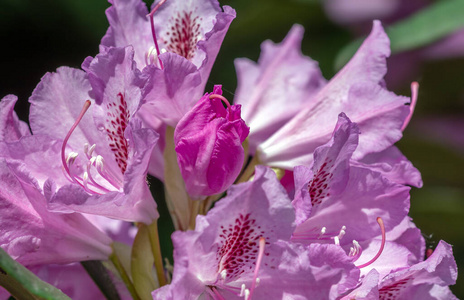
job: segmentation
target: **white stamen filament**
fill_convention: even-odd
[[[245,289],[244,292],[244,299],[246,300],[250,300],[250,291],[249,289]]]

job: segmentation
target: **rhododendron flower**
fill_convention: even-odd
[[[107,51],[85,61],[83,66],[88,73],[75,69],[61,68],[56,72],[45,75],[30,99],[31,104],[30,123],[34,135],[46,135],[63,141],[61,149],[54,146],[49,148],[50,156],[44,157],[51,166],[46,169],[31,164],[26,166],[38,173],[49,176],[44,188],[50,208],[56,211],[67,212],[75,211],[94,214],[98,214],[123,220],[150,223],[158,217],[156,206],[145,181],[148,163],[157,135],[152,130],[141,128],[141,122],[134,116],[140,105],[142,81],[133,61],[133,49],[128,48],[112,48]],[[37,156],[42,154],[36,148],[28,147],[26,155]],[[63,166],[66,174],[60,172]],[[51,145],[54,141],[46,141]],[[94,100],[90,101],[90,95]]]
[[[190,196],[195,198],[224,192],[237,178],[244,162],[244,151],[242,144],[248,135],[249,129],[240,116],[240,105],[230,105],[222,96],[221,86],[215,86],[212,94],[207,93],[198,102],[181,120],[175,130],[174,139],[178,162],[187,191]],[[223,102],[228,106],[224,109]]]
[[[173,239],[175,250],[173,279],[171,284],[153,292],[154,299],[221,299],[234,299],[241,297],[248,299],[334,299],[355,285],[358,279],[359,273],[341,248],[336,245],[312,245],[308,247],[287,242],[293,230],[294,213],[285,191],[279,184],[273,171],[268,168],[257,166],[254,180],[231,187],[226,198],[222,199],[206,216],[198,216],[195,231],[173,233]]]

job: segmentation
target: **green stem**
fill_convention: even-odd
[[[111,255],[110,254],[110,259],[117,270],[131,295],[134,300],[140,300],[140,299],[131,280],[128,275],[126,271],[122,265],[114,249],[113,250],[113,251]]]
[[[200,211],[200,205],[203,200],[189,200],[193,202],[192,203],[190,219],[189,225],[188,229],[193,230],[195,229],[195,225],[196,217],[199,213]]]
[[[154,259],[154,262],[159,283],[159,287],[166,285],[166,281],[163,264],[162,260],[162,256],[160,246],[159,236],[158,231],[157,221],[155,220],[152,224],[148,226],[149,232],[149,236],[152,250]]]
[[[242,173],[238,180],[234,183],[236,184],[248,181],[250,179],[254,172],[255,168],[256,165],[260,164],[260,162],[258,158],[258,153],[257,151],[250,162]]]

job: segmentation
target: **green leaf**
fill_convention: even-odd
[[[448,0],[446,1],[439,1],[420,11],[408,18],[385,28],[385,30],[391,41],[391,48],[392,54],[415,49],[428,45],[456,31],[464,26],[464,1],[460,0]],[[361,44],[364,38],[360,38],[351,43],[340,51],[335,60],[335,68],[339,69],[345,65],[354,54]]]
[[[141,222],[138,226],[138,231],[135,237],[131,255],[131,274],[134,286],[137,293],[142,300],[152,300],[151,292],[159,287],[155,279],[156,275],[153,271],[154,260],[149,235],[149,227]]]
[[[71,299],[58,289],[40,279],[34,274],[23,266],[11,258],[4,250],[0,248],[0,284],[17,299],[32,300],[40,299],[61,300],[69,300]]]

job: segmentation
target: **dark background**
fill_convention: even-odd
[[[442,239],[453,245],[458,267],[464,266],[464,174],[464,58],[455,58],[438,61],[423,62],[415,74],[400,84],[389,88],[399,94],[410,96],[409,82],[416,79],[420,84],[419,100],[415,115],[398,146],[422,173],[424,182],[423,189],[413,189],[411,195],[411,215],[431,246],[435,246]],[[104,0],[0,0],[0,34],[1,48],[0,97],[13,93],[19,97],[16,109],[21,119],[27,120],[28,108],[27,100],[43,75],[63,65],[79,68],[85,57],[97,55],[99,42],[106,31],[108,24],[103,11],[110,5]],[[302,24],[306,29],[302,52],[318,61],[325,77],[329,80],[334,74],[333,61],[339,50],[354,38],[350,31],[329,21],[319,3],[309,0],[280,1],[276,0],[232,1],[220,1],[224,5],[229,5],[237,10],[237,18],[233,22],[227,35],[210,78],[210,84],[221,83],[226,91],[225,96],[231,100],[236,86],[236,80],[233,60],[237,57],[247,57],[256,61],[259,55],[261,42],[267,38],[279,43],[294,23]],[[464,298],[464,280],[458,277],[458,284],[452,288],[457,297]],[[162,234],[165,240],[169,237],[169,230]]]

